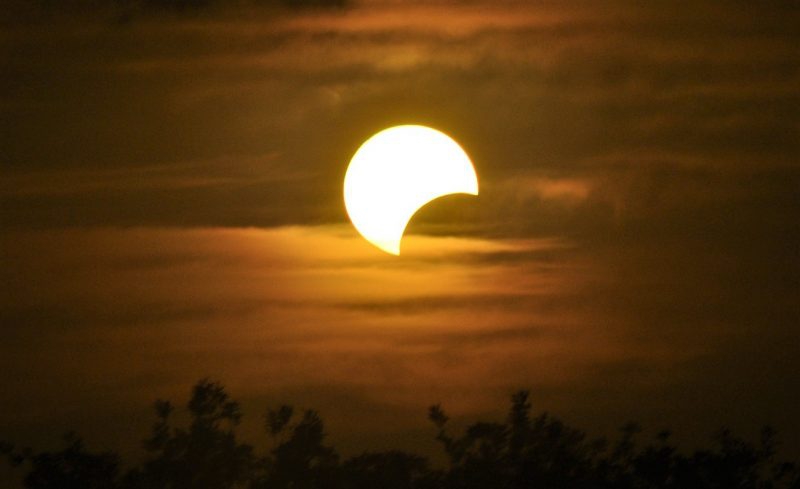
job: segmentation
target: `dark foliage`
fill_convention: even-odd
[[[119,459],[114,453],[91,453],[86,451],[81,440],[73,433],[65,435],[63,439],[65,446],[61,451],[52,453],[46,452],[35,454],[28,450],[21,454],[12,454],[11,461],[15,464],[20,464],[27,460],[32,464],[24,479],[25,487],[37,488],[42,487],[68,489],[97,489],[109,487],[113,487],[119,473]]]
[[[255,464],[252,447],[236,440],[234,428],[240,421],[241,415],[238,404],[230,400],[222,387],[218,384],[203,380],[194,387],[188,406],[192,421],[187,429],[171,427],[169,421],[173,408],[168,401],[156,401],[155,406],[157,418],[150,437],[144,442],[148,456],[141,468],[133,470],[125,476],[125,487],[148,488],[196,489],[207,488],[227,489],[243,485],[249,478]]]
[[[512,395],[510,411],[505,422],[477,422],[458,435],[448,431],[449,419],[440,406],[432,406],[428,413],[449,462],[443,469],[432,468],[424,457],[399,451],[365,453],[342,461],[336,451],[325,443],[324,423],[315,411],[308,410],[299,415],[287,404],[266,412],[265,427],[273,448],[258,456],[252,446],[238,441],[235,430],[242,416],[238,403],[230,399],[221,385],[204,379],[194,386],[187,409],[191,419],[186,427],[174,426],[171,419],[174,409],[168,401],[155,402],[156,421],[144,445],[146,457],[140,465],[123,472],[117,454],[89,452],[76,435],[66,435],[63,450],[37,453],[29,449],[18,450],[7,443],[0,443],[0,452],[12,465],[25,467],[24,486],[33,489],[234,489],[534,489],[730,489],[800,489],[800,473],[795,465],[777,460],[775,431],[765,428],[758,443],[747,442],[724,430],[715,435],[712,446],[684,455],[670,443],[670,432],[660,432],[651,442],[639,442],[640,429],[635,423],[624,426],[615,442],[587,438],[586,434],[545,413],[532,417],[528,392]]]
[[[301,8],[335,8],[347,6],[347,0],[17,0],[17,3],[25,3],[33,7],[51,10],[68,9],[77,9],[88,11],[112,7],[162,10],[180,12],[190,12],[205,9],[210,7],[241,6],[255,6]]]
[[[186,11],[199,10],[214,6],[222,6],[231,5],[235,6],[248,5],[256,5],[277,7],[278,6],[285,6],[291,8],[329,8],[344,7],[346,4],[346,0],[114,0],[118,3],[124,6],[137,5],[144,8],[152,8],[179,11]]]

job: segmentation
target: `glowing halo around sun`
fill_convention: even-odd
[[[403,125],[389,128],[374,135],[361,145],[351,160],[344,179],[344,199],[347,212],[354,226],[366,240],[388,253],[399,255],[401,241],[408,222],[419,209],[436,198],[452,194],[463,194],[478,195],[478,182],[474,167],[467,154],[453,139],[441,132],[428,127],[416,125]]]

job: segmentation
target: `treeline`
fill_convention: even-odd
[[[348,4],[348,0],[9,0],[9,3],[17,8],[25,7],[56,12],[61,11],[80,10],[87,11],[112,8],[124,11],[163,11],[186,12],[199,11],[213,7],[220,7],[231,6],[235,7],[248,6],[286,7],[293,8],[330,8],[343,7]]]
[[[163,8],[175,10],[184,10],[201,9],[213,6],[222,6],[226,5],[241,6],[253,5],[276,6],[285,6],[295,8],[311,8],[342,7],[347,4],[347,0],[94,0],[95,2],[104,1],[123,6],[136,6],[154,8]]]
[[[653,440],[639,441],[639,428],[634,424],[624,426],[616,440],[594,439],[545,413],[532,416],[528,392],[513,394],[507,417],[503,422],[477,422],[458,435],[448,430],[448,417],[439,405],[430,407],[429,416],[448,461],[443,468],[433,467],[426,458],[397,450],[365,453],[345,459],[326,443],[323,421],[313,409],[299,413],[287,404],[267,411],[263,430],[273,441],[266,453],[258,453],[254,447],[237,439],[236,428],[242,417],[240,407],[219,383],[203,380],[195,384],[187,407],[191,419],[185,427],[173,423],[174,406],[165,400],[155,402],[156,421],[144,443],[145,457],[139,465],[126,469],[116,452],[90,452],[76,435],[67,435],[62,450],[38,452],[2,444],[2,453],[10,463],[24,472],[24,486],[33,489],[368,489],[650,489],[750,489],[800,489],[800,472],[795,464],[777,461],[775,431],[764,429],[757,443],[748,442],[722,430],[708,447],[686,454],[676,450],[667,431],[659,433]]]
[[[345,9],[351,4],[350,0],[0,0],[0,26],[16,26],[56,21],[90,20],[110,23],[114,25],[127,25],[150,19],[173,21],[184,19],[214,18],[220,15],[249,16],[260,11],[264,15],[279,15],[283,12],[295,12],[312,10],[333,11]]]

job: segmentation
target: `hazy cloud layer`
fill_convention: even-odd
[[[305,397],[332,411],[330,416],[346,416],[346,405],[330,405],[313,387],[322,384],[348,398],[350,390],[390,411],[420,411],[420,388],[431,398],[472,395],[469,403],[488,409],[482,399],[494,400],[514,384],[529,382],[530,362],[543,363],[560,353],[567,356],[539,370],[537,383],[556,384],[576,374],[575,369],[610,355],[595,340],[604,333],[585,331],[581,338],[574,334],[586,312],[570,309],[562,296],[579,295],[590,266],[569,258],[568,245],[554,240],[484,241],[471,239],[410,237],[404,245],[406,257],[401,262],[370,247],[349,228],[223,229],[110,229],[9,233],[3,243],[6,282],[2,302],[4,332],[3,381],[15,395],[3,399],[2,418],[15,421],[3,428],[13,432],[35,429],[54,402],[73,410],[94,410],[132,398],[145,407],[145,398],[160,395],[180,396],[186,384],[205,374],[219,376],[244,396],[276,398],[282,391],[308,387]],[[404,420],[405,426],[421,426],[424,416]],[[124,390],[144,377],[149,383],[130,392]],[[554,262],[544,258],[555,252],[567,255]],[[99,398],[92,406],[85,405],[87,395]],[[494,254],[504,254],[505,260],[492,260]]]

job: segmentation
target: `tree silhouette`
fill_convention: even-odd
[[[272,456],[264,459],[265,475],[252,486],[256,488],[287,488],[308,489],[327,486],[326,481],[336,481],[339,458],[334,449],[323,444],[325,436],[323,422],[315,411],[307,410],[296,423],[292,424],[293,408],[283,405],[275,411],[269,410],[267,416],[268,433],[279,442],[271,452]]]
[[[449,459],[450,465],[446,475],[444,487],[456,489],[503,488],[525,488],[598,487],[594,484],[602,479],[599,458],[605,445],[601,439],[590,443],[583,432],[568,427],[558,420],[545,413],[530,420],[530,406],[528,392],[518,392],[512,396],[512,403],[506,423],[493,423],[479,422],[469,426],[461,437],[454,438],[446,432],[447,417],[438,405],[429,410],[429,417],[439,430],[437,438],[443,445]]]
[[[91,453],[86,450],[81,439],[73,433],[68,433],[63,438],[65,447],[59,451],[34,453],[30,450],[24,450],[20,453],[15,453],[10,445],[6,444],[3,451],[12,465],[16,466],[28,463],[29,469],[23,480],[25,487],[33,489],[102,489],[118,487],[117,482],[119,471],[119,457],[112,452]]]
[[[252,447],[237,441],[234,429],[241,419],[239,405],[230,399],[221,385],[204,379],[194,386],[191,398],[187,406],[192,419],[188,429],[172,427],[169,420],[174,408],[169,402],[160,400],[155,403],[157,420],[153,427],[151,436],[144,442],[148,456],[141,469],[132,471],[126,477],[126,486],[148,488],[193,489],[225,489],[240,486],[249,479],[255,460]]]
[[[714,437],[711,446],[685,455],[670,443],[670,433],[664,430],[648,443],[640,444],[640,427],[633,423],[623,426],[615,442],[590,437],[547,413],[532,416],[529,395],[525,390],[512,395],[509,412],[504,422],[475,422],[459,434],[450,433],[448,416],[439,405],[430,407],[428,414],[447,459],[446,468],[434,469],[424,457],[396,450],[363,453],[343,461],[334,448],[326,445],[324,425],[318,413],[310,409],[298,414],[288,404],[266,411],[264,433],[272,441],[271,448],[259,456],[252,446],[237,440],[236,429],[242,416],[239,404],[230,399],[222,385],[204,378],[193,387],[186,409],[190,417],[186,427],[173,424],[173,405],[160,399],[155,404],[156,421],[144,443],[145,457],[141,463],[122,473],[119,455],[111,452],[90,453],[76,434],[66,434],[62,450],[37,452],[0,442],[0,452],[12,466],[25,467],[23,485],[31,489],[372,489],[728,489],[800,489],[800,473],[796,465],[776,459],[776,432],[765,427],[757,443],[748,442],[723,429]]]
[[[440,487],[441,474],[430,469],[428,462],[424,457],[393,450],[379,453],[365,453],[347,460],[342,466],[342,486],[351,489],[371,489],[375,488],[390,489],[431,489]]]

